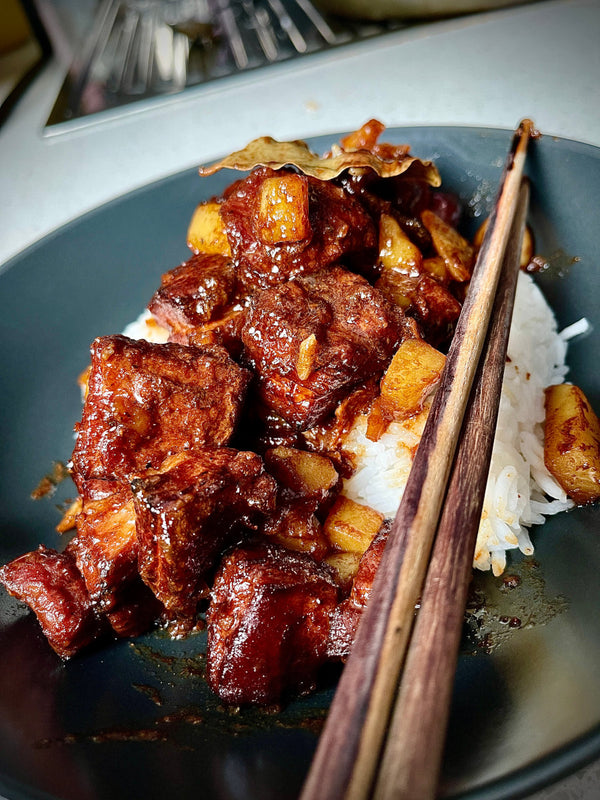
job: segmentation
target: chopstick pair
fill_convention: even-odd
[[[431,798],[435,796],[447,725],[453,683],[476,542],[493,443],[502,383],[520,252],[522,227],[518,224],[513,230],[492,313],[492,323],[484,346],[464,420],[463,428],[422,594],[390,726],[375,793],[376,798]],[[528,197],[528,185],[524,182],[516,218],[524,221]]]
[[[343,672],[300,800],[389,800],[426,800],[435,796],[474,549],[491,454],[528,202],[528,185],[522,178],[529,140],[535,133],[533,123],[525,119],[514,135],[496,201],[444,369],[400,505],[349,658]],[[422,598],[413,632],[416,603]]]

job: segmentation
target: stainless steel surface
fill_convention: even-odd
[[[48,121],[50,126],[128,104],[137,100],[178,93],[186,88],[273,64],[388,33],[404,26],[398,21],[370,23],[348,21],[324,16],[310,0],[103,0],[94,18],[91,30],[73,61]]]

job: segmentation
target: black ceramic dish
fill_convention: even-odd
[[[0,589],[0,793],[11,800],[124,800],[132,797],[222,800],[289,800],[298,796],[333,689],[333,679],[317,695],[293,703],[281,714],[224,711],[209,693],[202,677],[203,635],[173,643],[156,631],[131,642],[108,643],[62,664],[44,641],[32,616]],[[76,377],[87,364],[89,343],[97,335],[117,332],[138,315],[159,282],[160,274],[186,258],[185,231],[195,203],[219,192],[234,176],[224,173],[202,180],[188,171],[128,195],[66,226],[5,265],[0,275],[1,331],[0,379],[3,401],[0,422],[0,564],[42,543],[61,547],[54,527],[60,516],[55,505],[74,493],[66,481],[53,497],[32,502],[29,495],[56,460],[67,461],[72,448],[72,426],[81,413]],[[600,754],[600,509],[584,508],[561,515],[534,532],[535,559],[511,558],[507,572],[521,574],[521,586],[509,591],[489,576],[477,576],[477,586],[486,598],[481,629],[473,639],[466,636],[459,664],[442,781],[443,796],[486,799],[522,796]],[[571,379],[580,385],[600,410],[600,374],[595,361],[600,348],[598,258],[600,151],[589,146],[545,137],[534,144],[527,169],[534,183],[530,218],[540,251],[552,266],[539,280],[563,327],[586,315],[594,329],[570,347]],[[387,139],[410,143],[416,156],[436,158],[446,186],[460,194],[469,209],[484,213],[494,195],[510,136],[510,132],[456,128],[415,128],[387,131]],[[499,617],[520,617],[522,627],[510,630]],[[323,138],[312,143],[317,152],[327,149],[332,140]],[[482,648],[482,631],[491,633]]]

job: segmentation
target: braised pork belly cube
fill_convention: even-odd
[[[149,310],[160,324],[170,331],[170,340],[186,344],[188,334],[196,328],[221,315],[234,295],[235,287],[235,274],[231,260],[221,255],[200,253],[194,256],[187,261],[162,276],[161,284],[148,305]]]
[[[0,569],[0,580],[14,597],[28,605],[35,614],[43,632],[49,643],[61,658],[68,659],[98,636],[101,631],[101,625],[89,596],[83,579],[77,568],[74,556],[68,550],[63,553],[41,546],[37,549],[14,560]]]
[[[228,192],[220,210],[240,282],[249,292],[280,283],[302,273],[314,272],[339,261],[370,264],[376,255],[377,233],[373,220],[360,203],[339,186],[284,169],[277,171],[267,168],[257,168],[246,178],[235,183]]]
[[[221,347],[225,349],[233,359],[238,360],[243,348],[241,334],[246,314],[246,307],[242,304],[236,304],[233,309],[226,311],[223,315],[216,318],[207,323],[192,329],[186,334],[186,344],[198,346],[202,348]]]
[[[442,344],[449,341],[462,308],[461,304],[453,294],[444,286],[428,275],[422,275],[419,280],[415,291],[414,302],[416,314],[427,341],[434,345]]]
[[[207,619],[208,627],[207,666],[209,684],[222,700],[231,704],[278,704],[289,695],[308,692],[315,688],[318,672],[327,659],[330,618],[338,600],[338,587],[328,568],[309,557],[272,544],[255,543],[239,547],[226,556],[214,582]]]
[[[75,557],[77,566],[85,582],[88,593],[98,612],[105,616],[114,633],[120,637],[134,637],[148,630],[162,614],[164,607],[140,578],[138,570],[138,548],[135,510],[131,485],[97,479],[86,482],[83,493],[81,510],[76,519],[77,535],[70,541],[67,549]]]
[[[384,270],[374,286],[393,304],[417,321],[420,332],[429,343],[438,347],[447,344],[451,337],[462,308],[460,301],[443,282],[443,276],[434,272],[437,266],[445,270],[444,262],[439,259],[427,259],[422,263],[426,264],[432,273],[415,276],[407,276],[395,270]]]
[[[234,430],[249,378],[248,372],[237,365],[222,348],[201,349],[172,343],[156,344],[116,335],[97,338],[91,347],[92,360],[88,391],[81,422],[76,426],[77,440],[72,458],[74,479],[80,493],[85,482],[91,478],[126,480],[132,475],[149,468],[158,468],[167,455],[199,447],[224,445],[228,442]]]
[[[242,332],[245,353],[257,374],[260,398],[266,407],[273,410],[287,421],[303,429],[311,427],[325,417],[354,385],[383,370],[401,340],[412,332],[411,326],[400,310],[394,307],[362,277],[337,266],[316,274],[295,279],[283,285],[264,290],[253,297]]]
[[[121,531],[114,524],[110,525],[103,519],[97,534],[90,529],[81,536],[77,535],[70,542],[67,549],[75,558],[87,588],[90,587],[95,596],[91,598],[98,614],[105,618],[115,634],[122,638],[137,636],[147,631],[163,614],[164,607],[142,580],[137,571],[137,540],[135,530],[135,516],[132,511],[132,500],[121,515],[128,518]],[[102,529],[110,531],[105,540],[101,539]],[[129,535],[133,515],[133,538]],[[120,539],[125,529],[128,537]],[[98,516],[100,509],[96,509],[93,516]],[[106,555],[112,552],[113,561]]]
[[[121,638],[130,638],[138,636],[149,630],[155,622],[163,617],[164,607],[137,574],[133,579],[122,587],[115,604],[112,609],[106,613],[106,618],[114,633]]]
[[[132,480],[137,529],[139,570],[143,579],[171,615],[179,621],[180,629],[194,624],[198,603],[208,592],[206,581],[209,571],[214,567],[230,538],[243,525],[252,526],[258,518],[272,510],[275,506],[276,482],[265,471],[262,459],[255,453],[219,448],[168,457],[159,470],[147,472]]]
[[[76,520],[77,534],[69,546],[75,556],[78,568],[83,577],[90,597],[102,611],[109,612],[117,605],[124,588],[137,577],[137,544],[135,514],[132,491],[128,484],[119,484],[115,482],[104,482],[106,489],[113,489],[109,494],[93,499],[86,499]],[[93,493],[88,486],[86,494],[93,497],[102,491],[99,481],[95,481]]]

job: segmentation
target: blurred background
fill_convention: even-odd
[[[187,88],[243,72],[381,36],[428,21],[518,4],[518,0],[2,0],[0,7],[0,77],[4,82],[4,101],[15,87],[22,89],[35,74],[36,66],[51,53],[67,68],[66,78],[47,121],[54,125],[149,98],[181,92]]]

